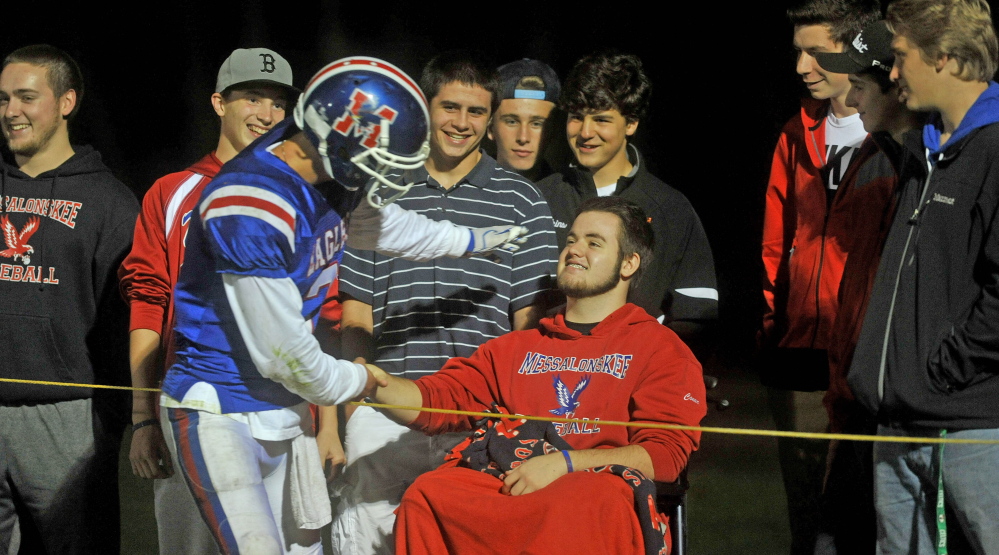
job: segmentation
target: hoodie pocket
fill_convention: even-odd
[[[949,322],[944,322],[935,342],[935,350],[929,357],[927,367],[927,374],[931,387],[939,393],[949,393],[964,388],[973,376],[969,377],[961,375],[958,361],[952,360],[948,355],[948,350],[944,348],[943,342],[955,333],[953,325]]]
[[[49,381],[74,381],[72,375],[60,353],[59,345],[55,337],[50,318],[41,316],[10,314],[0,314],[0,337],[7,352],[4,356],[3,370],[0,375],[10,378]]]

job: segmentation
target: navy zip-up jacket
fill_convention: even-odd
[[[974,104],[946,144],[939,145],[941,126],[938,115],[929,120],[920,139],[918,130],[907,136],[901,169],[898,206],[885,246],[848,379],[856,398],[885,424],[952,429],[999,428],[999,255],[999,85],[993,82]]]

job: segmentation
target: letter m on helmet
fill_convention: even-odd
[[[366,103],[375,101],[374,97],[369,95],[360,89],[356,87],[350,97],[350,104],[345,109],[343,114],[333,124],[332,128],[346,138],[353,128],[354,137],[364,137],[360,144],[367,148],[375,148],[378,144],[378,139],[382,130],[382,125],[388,125],[395,121],[398,112],[385,104],[373,110],[374,115],[381,119],[381,123],[370,122],[366,124],[361,122],[361,109]]]

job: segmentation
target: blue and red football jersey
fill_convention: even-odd
[[[223,413],[262,411],[294,406],[303,399],[258,372],[239,331],[223,285],[223,274],[281,279],[289,277],[302,297],[302,317],[315,324],[328,287],[336,279],[346,237],[345,216],[356,207],[364,191],[353,193],[335,185],[328,193],[334,209],[324,196],[269,150],[298,131],[289,117],[230,161],[204,190],[190,226],[185,261],[175,293],[177,358],[163,382],[163,392],[180,401],[196,382],[209,382],[216,390]]]

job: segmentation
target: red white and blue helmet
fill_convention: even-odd
[[[378,209],[403,196],[413,185],[401,183],[402,177],[386,176],[393,170],[406,170],[421,167],[429,154],[429,119],[426,99],[415,81],[397,67],[380,59],[356,56],[334,61],[318,72],[307,85],[294,110],[294,119],[321,155],[326,172],[343,187],[353,192],[375,178],[368,192],[368,202]]]

